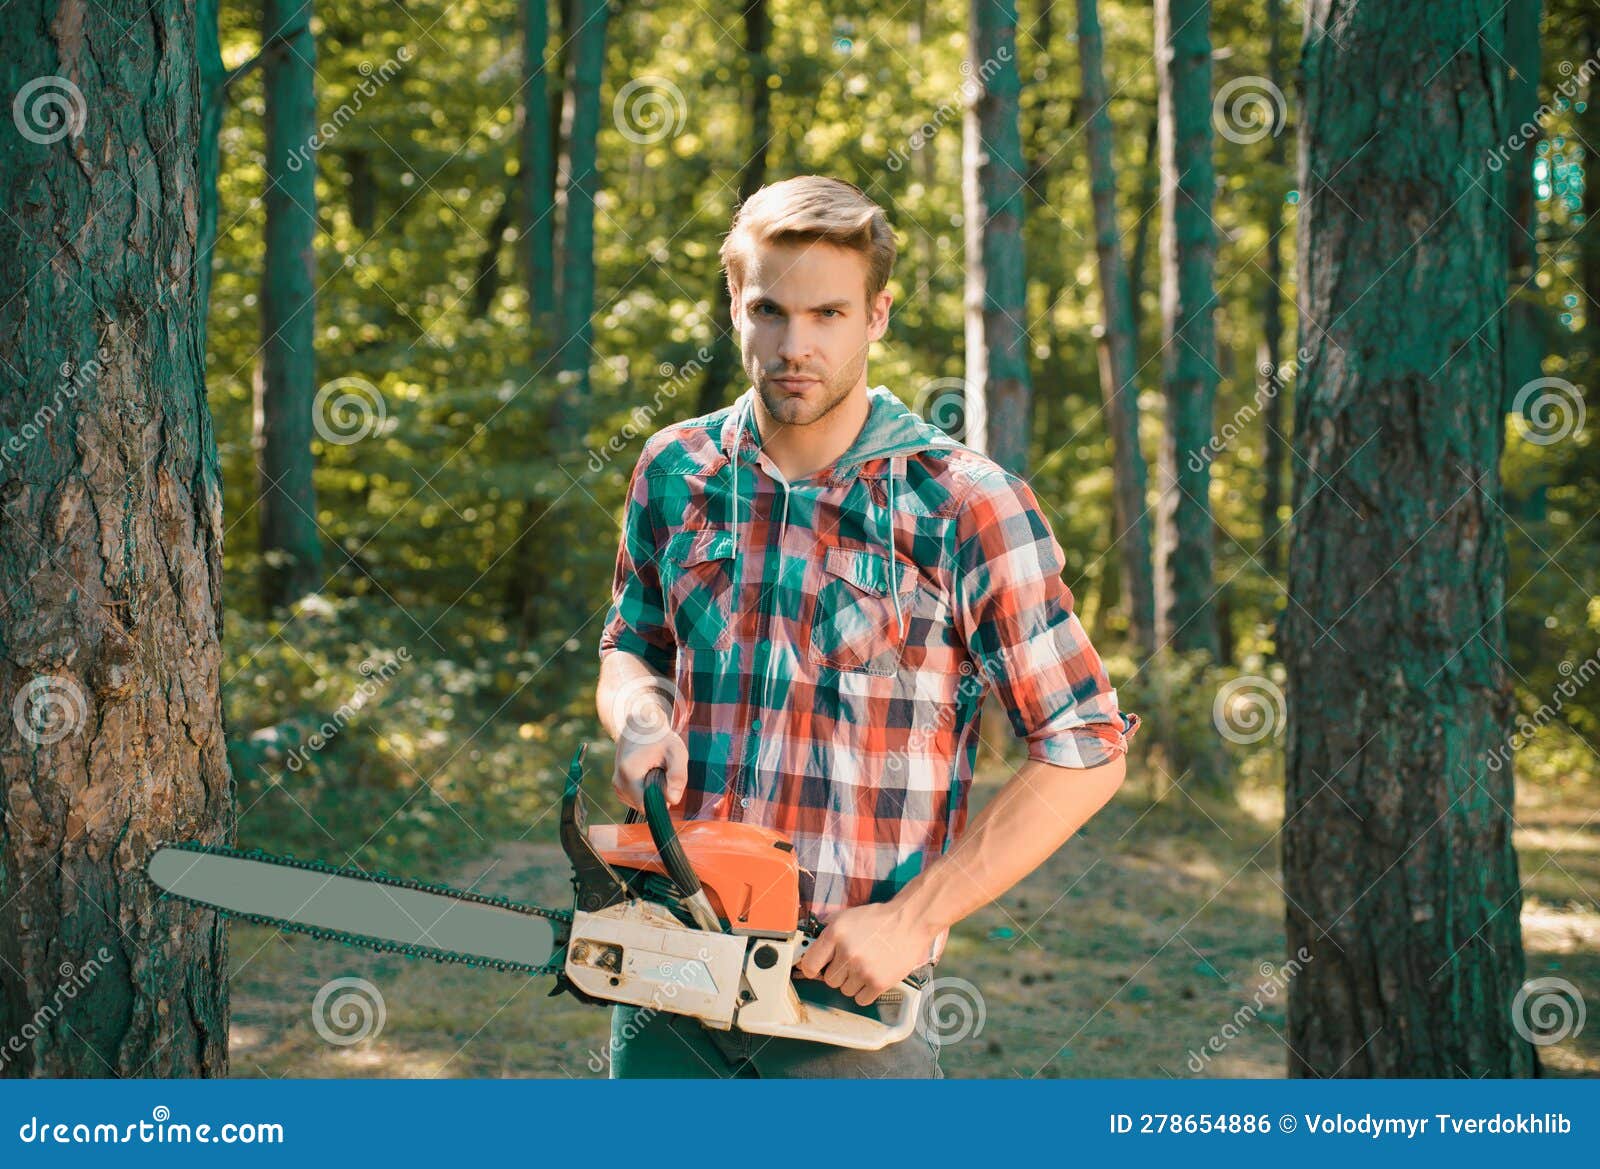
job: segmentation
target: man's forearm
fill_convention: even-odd
[[[666,724],[670,725],[672,713],[664,678],[637,655],[620,650],[614,650],[602,657],[596,693],[597,712],[604,730],[615,741],[630,722],[636,725],[646,725],[661,719],[663,711]],[[641,704],[652,704],[655,710],[641,710]]]
[[[975,818],[959,841],[922,871],[894,899],[912,919],[941,932],[1003,894],[1042,863],[1108,802],[1125,777],[1125,756],[1091,769],[1064,768],[1030,759]]]

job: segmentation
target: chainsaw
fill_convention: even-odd
[[[907,1038],[917,1026],[925,978],[915,973],[874,1000],[877,1015],[801,998],[793,984],[794,967],[823,927],[814,916],[799,917],[799,869],[793,843],[780,832],[759,825],[713,820],[673,821],[667,807],[664,769],[653,769],[643,785],[644,822],[589,826],[583,805],[581,747],[568,770],[562,798],[560,840],[573,868],[573,908],[551,909],[433,883],[201,842],[162,843],[148,858],[144,873],[163,894],[238,918],[367,949],[556,979],[551,996],[566,992],[592,1005],[625,1004],[692,1017],[709,1029],[806,1040],[871,1051]]]

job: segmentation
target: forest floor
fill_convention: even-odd
[[[955,928],[937,975],[971,982],[981,1000],[970,1035],[943,1048],[942,1063],[949,1077],[1280,1077],[1286,1074],[1283,908],[1279,863],[1282,795],[1248,794],[1223,807],[1174,788],[1156,803],[1130,782],[1108,808],[1027,880]],[[595,1077],[604,1075],[609,1011],[547,994],[552,982],[364,952],[254,926],[236,925],[231,933],[232,1074],[237,1077]],[[1517,842],[1525,891],[1523,918],[1528,978],[1563,978],[1600,1006],[1600,799],[1519,791]],[[411,873],[555,907],[570,897],[569,866],[553,838],[508,843],[453,873]],[[330,979],[366,978],[381,994],[382,1011],[366,1037],[349,1044],[327,1042],[313,1025],[313,1000]],[[1539,1049],[1547,1076],[1600,1076],[1600,1020],[1591,1020],[1578,1035]],[[997,766],[976,785],[970,815],[999,788]],[[1206,1052],[1214,1035],[1224,1050]]]

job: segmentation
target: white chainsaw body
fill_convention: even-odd
[[[904,982],[889,989],[873,1003],[887,1016],[883,1021],[848,1009],[807,1002],[799,997],[792,981],[794,963],[813,939],[799,931],[782,937],[716,932],[686,926],[663,906],[643,899],[630,899],[595,912],[575,911],[564,972],[576,987],[594,998],[692,1017],[712,1028],[813,1041],[862,1050],[876,1050],[910,1037],[917,1023],[922,991]]]

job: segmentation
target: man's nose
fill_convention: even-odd
[[[800,324],[791,322],[785,329],[778,351],[779,356],[791,366],[804,363],[810,355],[812,344],[806,329]]]

